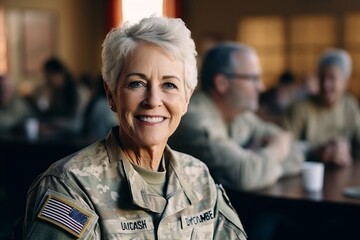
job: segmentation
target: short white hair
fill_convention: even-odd
[[[147,18],[143,18],[140,22],[132,25],[127,22],[118,28],[112,29],[107,35],[103,43],[102,58],[102,75],[104,80],[109,84],[111,91],[115,90],[125,63],[128,56],[138,45],[144,42],[154,44],[164,49],[177,60],[183,61],[184,69],[185,83],[190,90],[194,90],[198,82],[197,75],[196,52],[194,40],[192,39],[190,30],[186,27],[184,22],[178,18],[158,17],[152,16]]]
[[[320,70],[321,69],[331,66],[335,66],[339,68],[343,73],[346,78],[350,77],[352,70],[352,61],[350,55],[345,50],[341,49],[331,48],[332,49],[328,49],[321,55],[318,66]]]

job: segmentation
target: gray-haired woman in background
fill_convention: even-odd
[[[26,239],[133,239],[247,239],[236,212],[231,207],[222,188],[215,184],[204,164],[191,156],[171,150],[167,144],[168,139],[178,126],[182,116],[187,110],[188,103],[197,83],[196,55],[195,46],[190,33],[181,20],[162,17],[148,17],[133,25],[125,25],[121,28],[112,30],[107,36],[103,45],[103,63],[102,72],[110,108],[117,114],[119,126],[112,129],[105,139],[55,163],[31,185],[28,195],[24,231]]]
[[[322,161],[324,163],[341,167],[351,165],[353,160],[359,157],[360,135],[360,115],[358,102],[347,90],[352,70],[352,62],[349,53],[342,49],[327,49],[320,57],[318,64],[319,94],[316,96],[312,96],[294,104],[287,112],[285,120],[285,127],[292,132],[297,139],[304,141],[307,151],[307,156],[308,160]]]

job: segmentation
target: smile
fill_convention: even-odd
[[[136,118],[141,121],[149,123],[158,123],[164,121],[165,118],[163,117],[149,117],[141,116],[137,116]]]

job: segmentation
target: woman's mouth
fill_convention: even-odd
[[[137,119],[143,122],[150,123],[159,123],[165,120],[165,118],[163,117],[155,116],[157,117],[143,116],[136,116]]]

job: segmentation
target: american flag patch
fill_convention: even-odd
[[[48,196],[41,210],[38,215],[39,218],[43,220],[51,223],[65,230],[73,235],[78,238],[82,236],[91,220],[93,215],[82,209],[78,207],[67,199],[56,196],[48,195]]]

